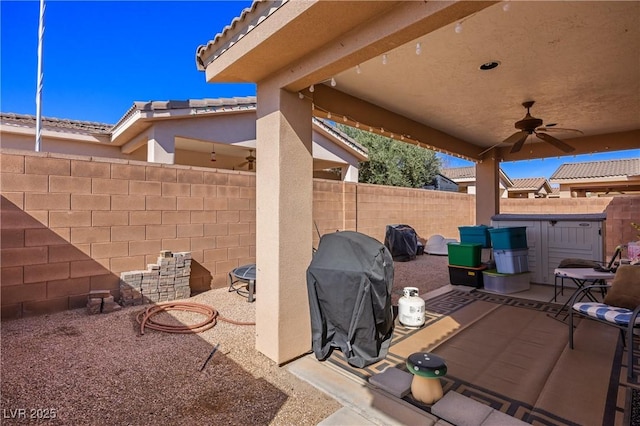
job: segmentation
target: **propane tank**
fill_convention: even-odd
[[[404,287],[403,292],[404,296],[400,298],[398,302],[398,317],[401,324],[407,327],[414,328],[418,328],[424,325],[425,321],[425,302],[422,298],[418,296],[419,289],[415,287]]]

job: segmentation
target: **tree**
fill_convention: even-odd
[[[432,181],[436,174],[439,173],[440,161],[436,156],[434,151],[423,148],[338,123],[338,128],[343,132],[367,148],[369,160],[360,163],[359,182],[394,186],[419,188]]]

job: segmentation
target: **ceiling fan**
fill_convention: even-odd
[[[520,130],[504,140],[503,143],[514,144],[510,153],[516,153],[521,150],[526,140],[530,135],[534,134],[540,139],[567,153],[575,150],[575,148],[560,140],[546,133],[547,132],[576,132],[582,134],[581,130],[571,129],[564,129],[553,127],[556,124],[552,124],[546,127],[541,127],[543,124],[543,120],[530,115],[530,108],[534,105],[535,101],[528,101],[521,104],[528,110],[525,117],[515,123],[515,128]]]
[[[247,169],[251,171],[252,170],[254,169],[254,164],[256,160],[256,158],[253,154],[253,150],[249,150],[249,154],[245,159],[246,161],[238,165],[237,167],[243,167],[247,164]]]
[[[505,140],[486,149],[479,154],[481,156],[498,146],[504,143],[513,144],[510,153],[516,153],[521,150],[526,140],[530,135],[534,134],[539,138],[565,152],[570,152],[576,150],[573,147],[546,133],[551,132],[574,133],[583,134],[581,130],[555,127],[556,123],[549,124],[543,127],[543,120],[531,116],[530,109],[536,101],[528,101],[521,104],[527,109],[527,114],[523,119],[516,122],[514,127],[520,130],[507,138]]]

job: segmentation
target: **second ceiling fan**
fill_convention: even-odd
[[[521,150],[526,140],[530,135],[534,134],[540,139],[567,153],[575,150],[575,148],[560,140],[544,132],[576,132],[581,134],[581,131],[574,129],[564,129],[552,127],[553,125],[542,127],[544,120],[531,116],[530,109],[536,101],[528,101],[521,104],[527,109],[526,116],[515,123],[515,128],[520,130],[504,140],[503,143],[514,144],[510,153],[516,153]]]
[[[254,164],[256,160],[256,158],[253,154],[253,150],[249,150],[249,154],[245,159],[246,161],[238,165],[237,167],[243,167],[246,165],[248,170],[250,171],[254,169]]]

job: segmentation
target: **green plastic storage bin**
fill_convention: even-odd
[[[482,244],[474,243],[447,243],[449,265],[455,266],[476,267],[481,264],[481,254]]]

